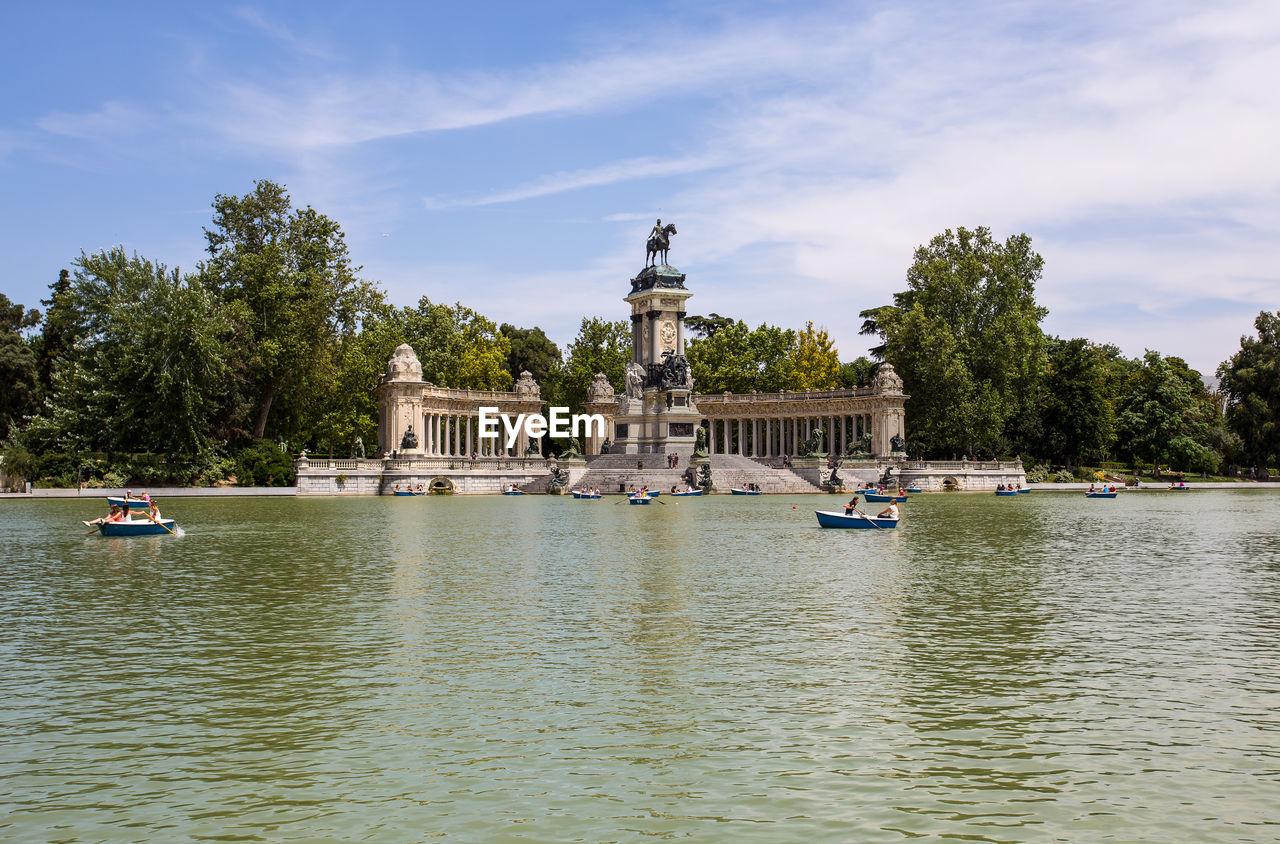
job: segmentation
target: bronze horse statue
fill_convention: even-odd
[[[668,224],[659,231],[654,232],[647,240],[646,266],[656,266],[656,257],[660,252],[662,264],[666,264],[670,241],[670,237],[677,234],[676,225]]]

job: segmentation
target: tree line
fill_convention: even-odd
[[[0,298],[0,437],[5,473],[53,485],[191,483],[291,483],[291,457],[301,449],[347,457],[357,441],[377,442],[376,384],[396,346],[408,342],[420,356],[425,380],[444,387],[505,390],[527,369],[540,384],[544,402],[580,409],[596,373],[603,372],[620,392],[632,348],[629,323],[588,317],[563,351],[539,328],[498,324],[470,308],[422,299],[414,306],[394,306],[351,260],[340,225],[311,207],[295,208],[283,186],[260,180],[245,196],[215,196],[203,260],[190,273],[118,248],[78,256],[54,281],[40,311]],[[1190,471],[1219,471],[1230,465],[1276,466],[1280,442],[1280,313],[1259,315],[1256,338],[1243,337],[1241,350],[1220,368],[1221,390],[1213,393],[1181,359],[1153,353],[1127,360],[1113,346],[1049,337],[1039,329],[1046,313],[1033,296],[1044,263],[1024,234],[997,244],[986,229],[956,229],[921,246],[893,303],[862,312],[863,331],[881,340],[871,355],[843,363],[828,332],[810,322],[799,331],[712,314],[687,318],[690,369],[698,392],[778,392],[866,385],[881,361],[892,362],[908,391],[908,450],[923,457],[1022,455],[1069,466],[1094,459],[1144,460]]]

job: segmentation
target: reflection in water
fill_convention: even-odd
[[[931,494],[909,501],[902,529],[886,534],[817,530],[810,511],[826,499],[711,497],[640,508],[546,497],[171,501],[188,536],[114,540],[76,535],[84,501],[4,502],[0,530],[0,773],[5,783],[0,837],[43,840],[56,827],[77,840],[189,838],[416,840],[439,833],[467,840],[677,837],[744,840],[1055,839],[1274,840],[1280,683],[1280,510],[1272,497],[1244,492],[1186,496],[1132,495],[1109,502],[1038,493],[1023,499]]]

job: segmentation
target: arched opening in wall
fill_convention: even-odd
[[[451,495],[454,491],[454,487],[453,483],[450,479],[443,477],[435,477],[430,483],[429,488],[431,493],[435,495]]]
[[[942,491],[957,491],[960,487],[959,483],[955,477],[947,476],[942,481]]]

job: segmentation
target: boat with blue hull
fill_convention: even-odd
[[[704,493],[702,489],[687,491],[670,493],[674,497],[693,497],[700,496]]]
[[[141,520],[135,520],[119,522],[102,522],[95,525],[102,536],[118,537],[154,535],[172,533],[175,523],[173,519],[160,519],[159,521]],[[92,524],[85,521],[86,526]]]
[[[130,497],[109,496],[107,498],[109,505],[123,507],[126,503],[133,511],[143,511],[149,508],[150,499],[138,499]]]
[[[405,491],[398,491],[393,491],[393,495],[398,496],[418,496],[425,495],[425,492]]]
[[[520,490],[507,490],[502,493],[503,495],[512,496],[516,496],[525,495],[526,493]]]
[[[763,492],[756,490],[749,490],[737,488],[731,488],[730,492],[733,495],[761,495]]]
[[[1025,488],[1021,489],[1014,490],[1018,494],[1029,494],[1032,490],[1029,488]]]
[[[632,505],[647,505],[652,503],[653,498],[648,496],[628,496],[628,502]]]
[[[602,497],[602,493],[591,493],[579,491],[572,491],[572,497],[576,499],[590,500],[601,499]]]
[[[864,495],[865,501],[872,503],[885,503],[892,502],[905,503],[907,500],[907,495],[897,496],[872,492]]]
[[[1095,492],[1085,492],[1085,498],[1106,498],[1113,499],[1117,497],[1118,492],[1097,491]]]
[[[916,486],[912,485],[905,488],[904,492],[908,494],[914,494],[921,493],[925,492],[925,490]]]
[[[835,511],[814,511],[821,528],[867,529],[871,530],[882,529],[895,529],[900,519],[894,519],[879,517],[874,517],[856,513],[849,515]]]
[[[994,495],[1001,496],[1016,497],[1018,493],[1016,490],[996,490]]]

